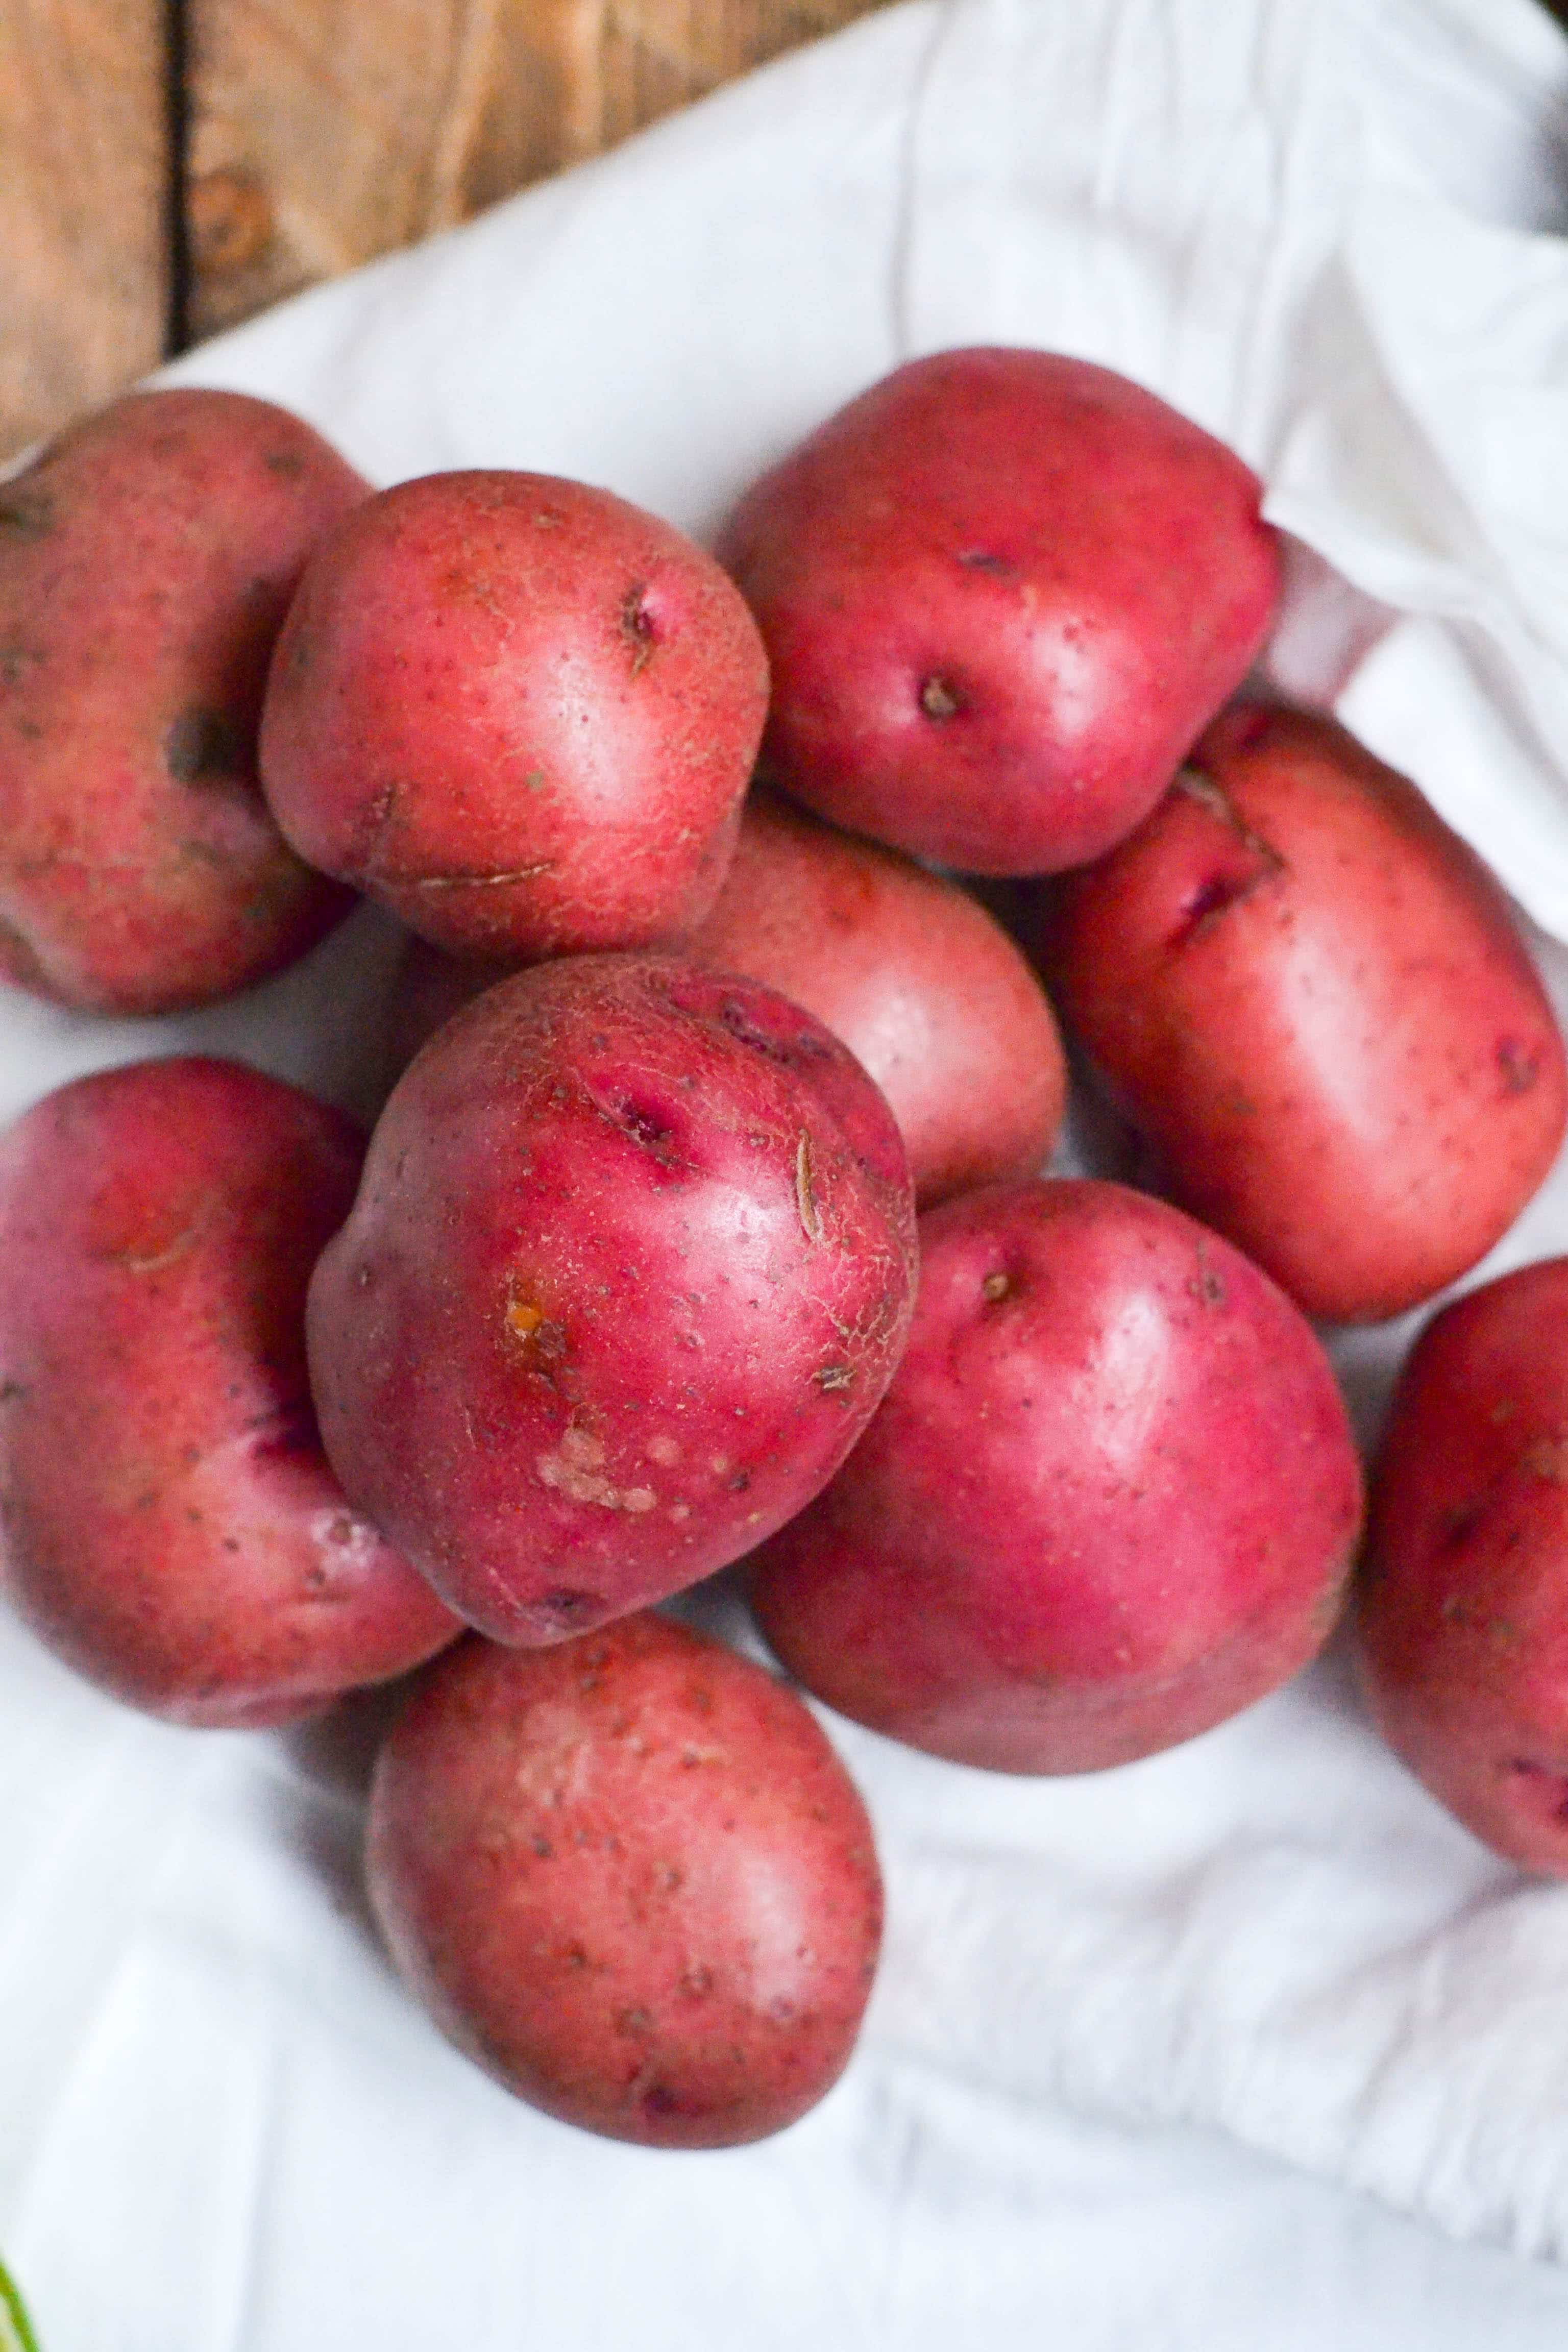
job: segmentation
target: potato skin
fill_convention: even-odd
[[[1054,872],[1099,856],[1147,814],[1197,734],[1242,680],[1268,629],[1279,592],[1277,541],[1258,515],[1259,482],[1228,449],[1153,395],[1114,373],[1061,354],[970,348],[911,361],[839,411],[744,495],[718,547],[759,620],[774,678],[764,758],[773,779],[824,816],[905,849],[977,874]]]
[[[302,954],[349,910],[351,895],[302,864],[279,834],[258,788],[255,741],[268,658],[307,553],[324,528],[365,494],[365,484],[309,426],[270,403],[217,391],[174,390],[130,395],[59,436],[26,471],[0,487],[0,977],[33,992],[89,1012],[150,1014],[210,1003],[260,979]]]
[[[752,1604],[780,1660],[819,1698],[869,1727],[944,1758],[1012,1773],[1072,1773],[1115,1765],[1190,1738],[1258,1698],[1308,1662],[1329,1634],[1361,1523],[1361,1471],[1327,1359],[1296,1308],[1238,1253],[1167,1205],[1112,1183],[1058,1181],[974,1191],[922,1218],[921,1288],[908,1350],[878,1416],[832,1486],[760,1551],[752,1565]]]
[[[1432,1792],[1484,1842],[1532,1872],[1568,1877],[1568,1258],[1532,1265],[1475,1290],[1441,1311],[1424,1329],[1401,1377],[1374,1475],[1366,1551],[1354,1616],[1357,1675],[1378,1729]]]
[[[386,904],[416,932],[455,953],[510,961],[672,943],[707,911],[724,871],[767,707],[766,656],[742,601],[714,561],[671,526],[605,491],[549,476],[476,469],[425,477],[384,492],[342,522],[310,564],[273,663],[260,742],[264,785],[279,823],[302,856]]]
[[[118,1698],[186,1726],[247,1727],[283,1722],[322,1706],[344,1688],[401,1674],[454,1638],[458,1623],[416,1574],[347,1504],[319,1448],[305,1380],[303,1311],[309,1269],[351,1202],[363,1147],[351,1122],[297,1090],[236,1064],[196,1058],[142,1063],[76,1081],[35,1106],[0,1143],[0,1575],[23,1616],[66,1663]]]
[[[1067,1073],[1058,1032],[1045,995],[1021,951],[973,897],[895,853],[824,824],[774,793],[758,788],[747,799],[731,866],[712,911],[684,943],[683,953],[718,969],[745,973],[803,1005],[847,1045],[886,1097],[904,1139],[920,1208],[980,1183],[1037,1174],[1049,1154],[1063,1116]],[[405,960],[392,1013],[392,1060],[399,1070],[457,1008],[500,975],[493,968],[458,963],[416,940]]]
[[[975,1184],[1037,1174],[1053,1146],[1065,1104],[1066,1069],[1055,1020],[1029,966],[1005,932],[969,894],[884,847],[822,824],[771,792],[754,791],[747,803],[731,865],[713,910],[686,942],[685,951],[718,968],[743,971],[804,1005],[848,1046],[886,1096],[903,1136],[921,1210]]]
[[[531,1646],[589,1629],[710,1574],[789,1517],[832,1475],[880,1399],[903,1342],[914,1286],[914,1223],[903,1148],[884,1101],[844,1047],[805,1013],[755,983],[671,959],[569,959],[517,974],[468,1004],[421,1053],[393,1093],[373,1138],[356,1207],[313,1276],[309,1318],[311,1378],[327,1451],[348,1491],[467,1619],[498,1640]]]
[[[1562,1139],[1568,1097],[1563,1045],[1548,1002],[1496,883],[1405,780],[1376,761],[1334,722],[1304,714],[1240,705],[1204,736],[1190,770],[1141,831],[1096,867],[1062,882],[1044,954],[1061,1013],[1156,1152],[1173,1197],[1255,1257],[1310,1315],[1345,1323],[1381,1320],[1427,1298],[1477,1262],[1502,1234],[1547,1174]]]
[[[518,1653],[469,1638],[426,1675],[381,1752],[373,1784],[367,1857],[371,1900],[401,1972],[456,2043],[515,2094],[560,2119],[612,2137],[669,2149],[729,2147],[763,2137],[798,2119],[838,2078],[858,2031],[879,1954],[883,1896],[871,1832],[858,1795],[808,1709],[757,1665],[671,1622],[643,1614],[547,1652]]]

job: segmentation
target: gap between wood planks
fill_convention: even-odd
[[[187,0],[164,0],[164,36],[168,165],[166,203],[169,269],[163,356],[171,360],[188,348],[193,339],[189,326],[192,261],[188,211],[190,98]]]

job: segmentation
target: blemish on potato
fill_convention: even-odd
[[[601,1593],[578,1588],[556,1588],[543,1593],[528,1615],[542,1622],[546,1631],[570,1632],[581,1628],[585,1622],[600,1615],[605,1607],[605,1598]]]
[[[619,626],[622,636],[632,649],[631,674],[636,678],[646,667],[657,643],[656,624],[647,602],[647,582],[637,581],[630,585],[622,598],[619,612]]]
[[[1558,1486],[1568,1485],[1568,1437],[1559,1437],[1541,1440],[1528,1449],[1521,1458],[1521,1468],[1548,1483]]]
[[[1197,1251],[1197,1269],[1185,1285],[1188,1293],[1203,1307],[1213,1308],[1225,1306],[1228,1297],[1225,1283],[1209,1262],[1201,1244]]]
[[[1009,1296],[1012,1287],[1011,1279],[1005,1271],[994,1271],[985,1276],[981,1286],[983,1296],[988,1303],[998,1303]]]
[[[1506,1037],[1496,1047],[1496,1060],[1502,1079],[1504,1094],[1515,1096],[1529,1092],[1536,1084],[1540,1070],[1541,1056],[1538,1049],[1532,1051],[1515,1039]]]
[[[679,1440],[667,1434],[661,1434],[650,1440],[646,1449],[648,1459],[662,1466],[673,1466],[681,1460],[682,1449]]]
[[[55,501],[52,493],[41,488],[13,488],[0,494],[0,531],[24,541],[37,541],[48,534],[56,520]]]
[[[1568,1827],[1568,1775],[1529,1759],[1512,1757],[1498,1767],[1500,1771],[1534,1784],[1552,1820]]]
[[[571,1426],[563,1433],[559,1450],[563,1460],[575,1468],[593,1471],[602,1467],[605,1459],[605,1449],[603,1442],[591,1432],[577,1426]]]
[[[42,649],[14,635],[0,641],[0,681],[8,686],[17,685],[30,668],[41,666],[45,657]]]
[[[933,673],[921,682],[919,698],[921,709],[929,719],[941,721],[958,714],[964,706],[950,682]]]
[[[503,1312],[503,1326],[509,1337],[534,1371],[550,1381],[568,1348],[565,1324],[549,1317],[539,1302],[515,1290],[509,1290]]]
[[[207,705],[191,704],[180,711],[167,728],[163,747],[164,764],[174,781],[191,785],[216,777],[231,777],[240,772],[242,766],[238,731],[227,715]]]
[[[824,1394],[842,1393],[851,1388],[855,1379],[854,1366],[844,1363],[836,1363],[819,1369],[813,1376],[814,1381]]]

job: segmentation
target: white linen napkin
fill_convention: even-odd
[[[829,1727],[872,1805],[889,1880],[889,1942],[865,2042],[843,2084],[795,2131],[750,2151],[673,2159],[585,2139],[517,2106],[439,2042],[391,1980],[357,1893],[357,1831],[377,1699],[288,1738],[183,1734],[139,1720],[78,1685],[0,1621],[0,1779],[9,1867],[0,1886],[0,2242],[33,2296],[49,2352],[403,2352],[724,2346],[1153,2352],[1559,2347],[1568,2309],[1568,1891],[1524,1882],[1448,1822],[1370,1737],[1333,1657],[1248,1715],[1171,1755],[1079,1781],[1017,1782],[934,1763],[837,1721]],[[1568,44],[1523,0],[909,0],[449,236],[296,301],[195,354],[174,375],[268,394],[307,415],[378,481],[454,464],[515,464],[587,477],[704,531],[749,477],[839,402],[911,352],[976,339],[1044,343],[1121,366],[1231,440],[1266,476],[1270,514],[1298,540],[1272,672],[1412,770],[1544,927],[1568,939]],[[212,1013],[152,1024],[88,1023],[12,998],[0,1004],[0,1112],[94,1064],[195,1045],[232,1052],[363,1105],[391,932],[368,910],[292,975]],[[1343,1343],[1341,1364],[1369,1429],[1408,1326]],[[1568,1246],[1565,1169],[1486,1270]],[[696,1609],[745,1639],[722,1580]],[[1568,957],[1539,944],[1568,1012]]]

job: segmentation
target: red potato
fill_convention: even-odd
[[[1344,1412],[1323,1351],[1294,1307],[1239,1254],[1169,1206],[1111,1183],[1062,1181],[976,1191],[922,1218],[921,1292],[907,1352],[882,1407],[833,1486],[760,1551],[752,1573],[755,1614],[779,1658],[816,1696],[871,1727],[944,1758],[1012,1773],[1069,1773],[1117,1765],[1191,1738],[1257,1700],[1308,1662],[1331,1631],[1360,1526],[1362,1480]]]
[[[980,874],[1053,872],[1098,856],[1148,814],[1194,738],[1244,677],[1268,630],[1279,595],[1279,562],[1275,536],[1259,520],[1259,482],[1223,445],[1135,383],[1080,360],[1019,349],[952,350],[908,363],[841,410],[745,494],[718,550],[760,622],[774,679],[764,754],[774,780],[823,815],[915,853]]]
[[[1044,954],[1064,1019],[1155,1151],[1173,1197],[1255,1257],[1310,1315],[1346,1323],[1384,1319],[1429,1297],[1478,1261],[1503,1234],[1548,1173],[1563,1136],[1568,1097],[1562,1038],[1498,885],[1411,785],[1322,718],[1245,705],[1228,713],[1204,737],[1188,769],[1147,824],[1097,867],[1062,882]]]
[[[620,2139],[674,2148],[731,2147],[783,2129],[816,2102],[843,2071],[858,2031],[878,1958],[883,1900],[870,1827],[855,1789],[807,1708],[758,1666],[674,1623],[645,1614],[544,1653],[505,1651],[472,1638],[426,1675],[377,1759],[367,1852],[372,1902],[400,1970],[452,2040],[511,2091],[562,2120]]]
[[[1472,1292],[1443,1310],[1424,1329],[1401,1378],[1373,1481],[1366,1557],[1354,1622],[1358,1672],[1370,1709],[1382,1734],[1432,1792],[1485,1843],[1531,1871],[1568,1877],[1568,1258],[1532,1265]]]
[[[722,877],[766,711],[767,662],[743,603],[713,560],[670,526],[601,489],[533,474],[469,470],[408,481],[368,502],[330,536],[307,571],[273,665],[262,730],[262,772],[272,811],[302,856],[384,902],[422,936],[457,953],[518,961],[572,952],[671,943],[706,913]]]
[[[712,912],[686,942],[685,953],[762,981],[805,1006],[848,1046],[887,1097],[904,1139],[921,1208],[983,1182],[1037,1174],[1054,1144],[1065,1104],[1066,1068],[1055,1020],[1027,963],[1000,927],[968,894],[894,853],[818,824],[772,793],[758,792],[748,802],[731,866]]]
[[[279,835],[257,784],[256,740],[268,661],[305,560],[320,533],[365,495],[365,485],[308,425],[267,402],[215,391],[172,391],[129,396],[58,437],[26,471],[0,487],[0,976],[26,990],[89,1012],[153,1014],[208,1003],[252,983],[299,957],[349,910],[351,895],[302,864]]]
[[[459,1630],[434,1593],[347,1503],[321,1454],[307,1393],[304,1347],[305,1286],[317,1252],[350,1207],[363,1148],[349,1121],[290,1087],[236,1064],[194,1058],[145,1063],[79,1080],[36,1105],[0,1144],[0,1574],[20,1612],[65,1662],[118,1698],[184,1725],[248,1727],[283,1722],[319,1708],[350,1685],[389,1678],[428,1657]]]
[[[684,943],[684,953],[714,968],[744,973],[801,1003],[847,1045],[885,1095],[904,1139],[920,1207],[978,1184],[1037,1173],[1052,1149],[1065,1107],[1066,1066],[1052,1012],[1027,962],[1005,932],[968,894],[892,852],[825,826],[771,793],[757,790],[747,800],[732,861],[712,912]],[[392,1055],[397,1069],[463,1003],[500,976],[490,968],[458,963],[416,940],[405,960],[392,1013]]]
[[[420,1055],[393,1093],[373,1139],[355,1211],[318,1266],[309,1306],[312,1381],[328,1454],[349,1492],[467,1619],[498,1640],[531,1646],[585,1630],[706,1577],[768,1534],[827,1481],[873,1412],[900,1352],[913,1294],[914,1224],[904,1153],[888,1107],[847,1051],[807,1014],[767,989],[674,960],[571,959],[519,974],[471,1003]]]

